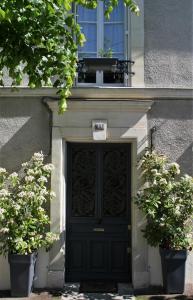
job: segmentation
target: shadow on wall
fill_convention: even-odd
[[[50,114],[47,107],[42,103],[40,98],[26,98],[28,99],[20,98],[9,98],[7,99],[1,99],[0,102],[0,166],[5,167],[8,171],[17,170],[20,168],[21,163],[25,161],[30,159],[33,153],[42,150],[46,155],[50,155],[50,135],[51,131],[50,124]]]
[[[45,249],[41,248],[38,252],[38,254],[35,271],[34,286],[36,288],[48,287],[47,286],[47,275],[49,259],[49,251],[48,253]]]
[[[181,167],[181,169],[183,173],[187,173],[192,176],[193,172],[193,143],[189,145],[184,151],[181,156],[177,159],[177,164],[178,162]]]
[[[192,175],[193,171],[193,155],[192,151],[193,143],[193,101],[189,100],[159,100],[154,103],[151,110],[148,114],[148,125],[149,129],[155,126],[156,130],[153,135],[153,140],[154,148],[164,154],[168,156],[171,161],[175,161],[179,163],[182,169],[182,172]]]
[[[1,276],[0,284],[0,290],[6,290],[10,289],[10,274],[9,267],[8,258],[1,255],[0,258],[0,265],[1,275],[3,274],[3,276]]]

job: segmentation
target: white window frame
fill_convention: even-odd
[[[124,13],[124,59],[127,60],[131,60],[131,32],[130,34],[131,28],[131,15],[130,10],[126,7],[125,6]],[[104,21],[103,1],[99,0],[97,10],[97,57],[99,57],[99,50],[104,48],[104,25],[105,19]],[[84,83],[78,82],[78,74],[77,76],[75,84],[77,86],[102,86],[106,87],[111,86],[131,86],[131,75],[124,74],[124,83],[111,83],[109,84],[103,83],[103,72],[101,71],[97,71],[96,74],[96,83]],[[130,65],[129,67],[129,71],[131,71]],[[76,21],[78,18],[78,16],[76,16]]]

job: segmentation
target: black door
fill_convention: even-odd
[[[91,279],[96,280],[113,280],[121,282],[131,282],[131,209],[131,144],[120,144],[68,143],[67,150],[67,159],[68,163],[67,172],[68,179],[67,184],[67,226],[66,243],[67,247],[66,252],[66,282],[74,282]]]

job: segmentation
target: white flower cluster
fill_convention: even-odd
[[[28,169],[27,172],[28,175],[33,175],[31,176],[35,175],[35,171],[32,169]]]
[[[9,232],[9,228],[4,227],[6,228],[1,228],[0,231],[0,233],[3,233],[4,234]]]
[[[15,203],[14,206],[15,210],[20,210],[21,206],[19,204]]]
[[[45,176],[41,176],[37,181],[41,183],[42,182],[47,182],[47,178]]]
[[[54,169],[54,165],[50,163],[51,164],[47,164],[43,166],[43,170],[46,171],[50,172],[51,171]]]
[[[40,195],[44,196],[48,195],[48,190],[47,192],[46,188],[45,188],[40,191]]]
[[[50,193],[51,198],[52,197],[56,197],[56,193],[52,191]]]
[[[1,189],[0,192],[0,197],[5,197],[10,195],[10,193],[5,189]]]
[[[22,192],[18,193],[18,197],[23,198],[26,196],[26,192],[24,191],[20,191]]]
[[[5,209],[1,208],[0,209],[0,218],[1,220],[4,219],[4,215]]]
[[[168,166],[170,171],[171,169],[175,174],[179,175],[180,173],[180,168],[179,164],[178,164],[174,162],[175,163],[170,163]]]
[[[26,163],[22,163],[22,167],[27,167],[28,166],[28,162],[24,162]]]
[[[35,195],[35,193],[31,191],[27,192],[25,191],[21,191],[18,195],[18,197],[22,198],[26,197],[29,198],[33,198]]]
[[[6,173],[6,169],[4,168],[0,168],[0,174],[5,174]]]
[[[35,196],[35,193],[31,191],[27,193],[27,197],[32,198]]]
[[[51,245],[57,238],[58,240],[58,235],[50,232],[47,232],[46,235],[46,239]]]
[[[161,178],[159,182],[161,185],[166,185],[167,184],[167,180],[165,178]]]
[[[181,214],[180,206],[178,205],[176,205],[175,208],[175,214],[176,216],[180,216]]]
[[[45,211],[45,209],[40,206],[38,209],[40,212],[44,213]]]
[[[15,172],[14,172],[8,176],[10,177],[8,178],[13,179],[18,178],[18,174]]]
[[[32,155],[32,160],[37,161],[43,161],[44,157],[43,153],[41,152],[36,152],[38,153],[34,153],[33,157]]]
[[[151,172],[153,175],[157,175],[158,172],[157,169],[152,169]]]
[[[2,215],[5,211],[5,209],[1,208],[0,209],[0,215]]]
[[[26,182],[32,182],[34,180],[34,176],[28,175],[30,176],[26,176],[25,179]]]
[[[42,195],[40,195],[39,198],[39,200],[44,201],[47,199]]]
[[[182,177],[183,181],[188,182],[192,187],[193,185],[193,178],[187,174],[186,174]]]

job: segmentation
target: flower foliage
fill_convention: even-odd
[[[148,151],[143,157],[140,163],[145,184],[142,190],[138,192],[136,203],[146,216],[147,222],[145,229],[143,230],[144,236],[151,246],[158,246],[169,249],[178,249],[191,248],[192,244],[192,232],[193,228],[192,224],[193,208],[193,178],[187,175],[179,177],[180,171],[180,166],[176,163],[170,163],[166,157],[155,152],[149,153]]]
[[[85,37],[81,32],[81,28],[75,21],[75,17],[73,12],[73,6],[77,4],[92,9],[97,8],[97,0],[0,0],[0,85],[3,85],[3,76],[5,68],[9,70],[9,76],[13,79],[12,86],[21,85],[24,73],[29,76],[29,86],[32,88],[44,86],[53,86],[57,88],[60,96],[59,105],[59,113],[65,112],[66,107],[66,100],[70,94],[70,88],[72,87],[76,72],[77,52],[78,46],[84,45]],[[104,0],[106,10],[105,14],[108,18],[114,7],[118,6],[118,0]],[[139,9],[133,0],[124,0],[124,3],[134,12],[138,15]]]
[[[5,254],[8,252],[12,254],[29,254],[37,250],[42,247],[48,248],[58,238],[57,235],[48,231],[49,218],[44,207],[45,203],[54,197],[54,193],[47,188],[47,183],[53,168],[53,164],[43,164],[44,155],[40,152],[33,155],[30,161],[23,164],[20,172],[9,174],[4,168],[0,168],[0,254]]]

